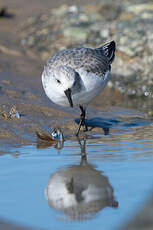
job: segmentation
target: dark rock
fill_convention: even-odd
[[[0,7],[0,18],[13,18],[14,16],[14,14],[8,12],[7,8],[6,7],[2,7],[1,9]]]

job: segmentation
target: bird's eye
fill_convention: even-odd
[[[57,83],[59,83],[60,85],[61,81],[57,79],[56,79]]]

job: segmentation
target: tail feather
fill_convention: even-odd
[[[115,57],[115,55],[116,45],[114,41],[111,41],[111,42],[104,45],[103,46],[98,48],[98,49],[101,53],[103,55],[107,57],[108,57],[109,63],[110,65],[112,63]]]

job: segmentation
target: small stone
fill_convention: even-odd
[[[106,40],[109,36],[109,29],[104,29],[101,31],[100,32],[101,37],[106,38]]]
[[[104,19],[109,21],[114,20],[118,18],[121,12],[121,10],[120,6],[118,6],[114,4],[104,3],[105,4],[101,4],[101,5],[98,12],[99,12]]]
[[[140,15],[142,13],[140,12],[147,11],[153,11],[153,3],[145,3],[147,4],[143,3],[145,4],[139,4],[133,5],[133,4],[128,7],[127,8],[128,11],[133,12]]]
[[[124,52],[128,55],[132,57],[133,55],[134,57],[135,53],[133,50],[126,46],[119,46],[118,49],[123,52]]]
[[[67,5],[63,5],[60,7],[52,10],[52,12],[53,14],[59,17],[66,14],[68,12],[69,8]]]
[[[113,82],[111,81],[109,81],[107,85],[110,89],[111,88],[113,87]]]
[[[153,111],[149,111],[148,114],[149,116],[153,116]]]
[[[0,18],[12,18],[15,16],[13,14],[9,13],[7,8],[6,7],[2,7],[1,9],[0,7]]]
[[[144,12],[141,16],[142,19],[152,19],[153,18],[153,14],[149,12]]]
[[[85,41],[87,38],[87,31],[86,33],[85,29],[77,27],[76,28],[70,27],[63,31],[64,36],[70,39],[74,39],[75,41],[84,42],[85,42]]]
[[[78,13],[78,7],[75,5],[73,5],[69,7],[68,10],[70,13]]]

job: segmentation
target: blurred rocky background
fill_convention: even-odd
[[[71,5],[73,6],[62,5],[58,8],[49,10],[46,14],[41,14],[35,17],[31,17],[25,22],[21,28],[21,44],[24,46],[25,50],[29,49],[31,50],[44,61],[57,51],[62,49],[76,47],[98,47],[111,40],[115,40],[117,44],[117,49],[116,60],[114,63],[112,70],[113,77],[108,86],[113,88],[117,88],[121,93],[124,93],[130,96],[140,96],[153,97],[153,25],[153,3],[136,3],[129,1],[107,3],[107,1],[102,3],[92,5],[90,4],[83,6]]]

